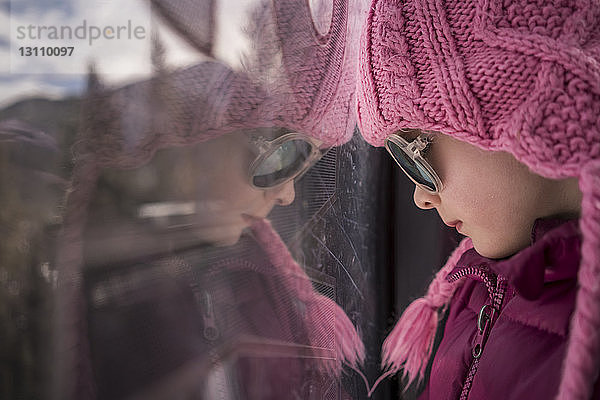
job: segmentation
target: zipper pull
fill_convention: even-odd
[[[472,350],[472,354],[475,359],[479,359],[481,356],[485,345],[489,336],[492,327],[498,317],[499,311],[502,307],[507,289],[507,283],[506,279],[502,277],[498,277],[495,290],[491,298],[493,304],[484,304],[480,310],[477,322],[477,328],[478,330],[475,344]]]
[[[201,305],[201,314],[203,321],[204,328],[203,330],[203,334],[206,339],[210,341],[216,340],[219,336],[219,331],[216,325],[213,302],[210,293],[206,291],[203,291],[202,294],[197,292],[193,293],[197,303]]]
[[[477,338],[475,344],[472,350],[472,354],[475,359],[480,358],[483,352],[484,347],[486,343],[494,321],[496,317],[496,311],[494,307],[489,304],[484,304],[480,310],[477,322],[477,329],[478,327]]]

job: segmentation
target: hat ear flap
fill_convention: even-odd
[[[600,368],[600,199],[600,160],[595,160],[585,166],[580,177],[580,187],[583,193],[582,208],[582,215],[580,221],[580,226],[583,236],[581,251],[582,258],[578,276],[578,282],[579,288],[576,300],[576,306],[571,322],[571,329],[566,357],[563,366],[563,375],[557,398],[582,399],[588,399],[592,397],[595,382],[598,378],[598,372]]]
[[[306,309],[304,321],[309,332],[309,338],[312,346],[316,349],[326,348],[334,351],[334,359],[320,358],[320,367],[336,376],[340,376],[344,363],[359,372],[360,365],[364,362],[365,354],[364,344],[359,334],[349,318],[341,307],[332,300],[314,290],[310,279],[306,273],[292,257],[287,247],[267,219],[256,219],[251,226],[252,231],[258,243],[262,246],[274,267],[278,268],[278,272],[284,274],[287,278],[286,295],[293,296],[306,303]]]

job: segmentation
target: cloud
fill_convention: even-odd
[[[10,15],[0,8],[0,105],[4,106],[12,101],[29,96],[43,96],[53,98],[80,93],[85,86],[87,72],[90,62],[94,64],[104,83],[115,87],[150,77],[153,69],[150,60],[151,28],[157,28],[166,50],[166,64],[174,69],[201,62],[205,57],[169,28],[158,18],[151,15],[148,0],[109,1],[104,0],[20,0],[11,2]],[[241,56],[249,47],[248,39],[243,33],[248,11],[260,0],[217,0],[217,27],[214,49],[217,58],[235,68],[239,67]],[[142,26],[146,37],[142,40],[130,37],[131,30],[121,30],[122,37],[118,39],[95,39],[90,46],[90,25],[106,28],[127,27],[129,23],[133,26]],[[32,47],[49,47],[74,47],[72,56],[49,56],[27,57],[20,54],[19,48]],[[60,40],[49,38],[50,27],[56,27],[59,35],[61,26],[70,27],[72,33],[75,28],[83,26],[84,22],[88,29],[84,40],[75,38]],[[18,39],[18,27],[28,35],[22,39]],[[68,34],[67,27],[62,31]],[[40,33],[43,39],[38,38]]]
[[[10,80],[4,80],[1,82],[2,86],[2,97],[0,97],[0,109],[21,100],[34,97],[40,97],[54,99],[59,99],[64,97],[81,91],[84,79],[80,78],[76,80],[72,81],[57,82],[56,79],[50,80],[46,77],[42,75],[22,75]]]
[[[18,15],[23,14],[34,13],[38,15],[41,15],[48,10],[61,10],[66,15],[70,15],[74,13],[73,2],[61,0],[14,0],[8,2],[8,8],[13,15]]]

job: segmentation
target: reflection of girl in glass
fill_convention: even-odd
[[[588,399],[600,396],[598,377],[600,362],[600,292],[598,288],[600,265],[600,126],[598,118],[600,107],[600,7],[598,2],[524,2],[402,1],[374,0],[362,38],[358,107],[361,132],[372,145],[384,146],[415,184],[414,201],[418,208],[436,210],[443,222],[467,236],[432,282],[425,296],[410,305],[383,345],[383,360],[388,375],[402,371],[410,382],[425,381],[420,399]],[[433,346],[438,325],[440,341]]]
[[[91,363],[97,394],[102,398],[137,396],[144,398],[168,398],[174,392],[214,398],[214,393],[226,391],[228,398],[278,399],[294,393],[302,398],[306,392],[337,393],[335,381],[345,363],[355,368],[364,356],[362,344],[349,318],[334,301],[314,291],[308,275],[293,259],[276,232],[264,218],[276,204],[285,205],[294,201],[294,182],[330,147],[345,142],[351,133],[345,124],[337,130],[325,114],[316,120],[286,121],[286,115],[277,115],[278,102],[243,76],[216,62],[208,62],[151,81],[134,84],[112,92],[91,90],[86,107],[96,110],[87,133],[76,147],[78,160],[69,207],[72,220],[67,222],[63,256],[75,263],[83,236],[82,254]],[[77,211],[87,209],[86,225]],[[254,236],[241,235],[251,226]],[[272,384],[264,385],[264,376],[269,376]],[[299,134],[295,126],[306,128]],[[155,100],[151,93],[162,93]]]

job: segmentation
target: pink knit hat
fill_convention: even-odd
[[[353,112],[355,80],[354,68],[357,50],[346,45],[357,41],[358,31],[353,23],[355,10],[349,8],[346,0],[334,1],[328,33],[316,31],[313,13],[308,3],[299,4],[286,0],[261,3],[254,12],[256,32],[252,32],[252,48],[243,68],[237,70],[213,58],[214,1],[178,1],[150,0],[158,15],[201,53],[213,59],[179,71],[169,73],[165,71],[156,78],[96,95],[88,106],[95,109],[94,123],[102,125],[102,132],[94,133],[88,141],[99,163],[123,167],[135,165],[148,160],[157,149],[174,145],[187,145],[209,140],[236,130],[269,127],[285,127],[321,140],[323,147],[337,146],[350,141],[357,121]]]
[[[499,2],[481,1],[374,0],[364,27],[360,47],[357,104],[359,127],[366,141],[380,147],[388,135],[402,128],[416,128],[439,131],[487,150],[507,150],[533,171],[548,178],[578,177],[583,194],[581,228],[584,236],[577,303],[571,326],[571,335],[558,398],[587,399],[598,372],[600,356],[600,149],[600,3],[596,1],[517,1]],[[412,304],[403,318],[412,318],[421,312],[429,321],[422,331],[427,339],[420,338],[400,321],[383,346],[384,362],[395,372],[402,366],[411,379],[422,373],[431,352],[431,336],[435,331],[434,310],[448,302],[453,292],[450,288],[440,288],[445,274],[439,273],[426,297]],[[444,270],[452,267],[451,259]]]

